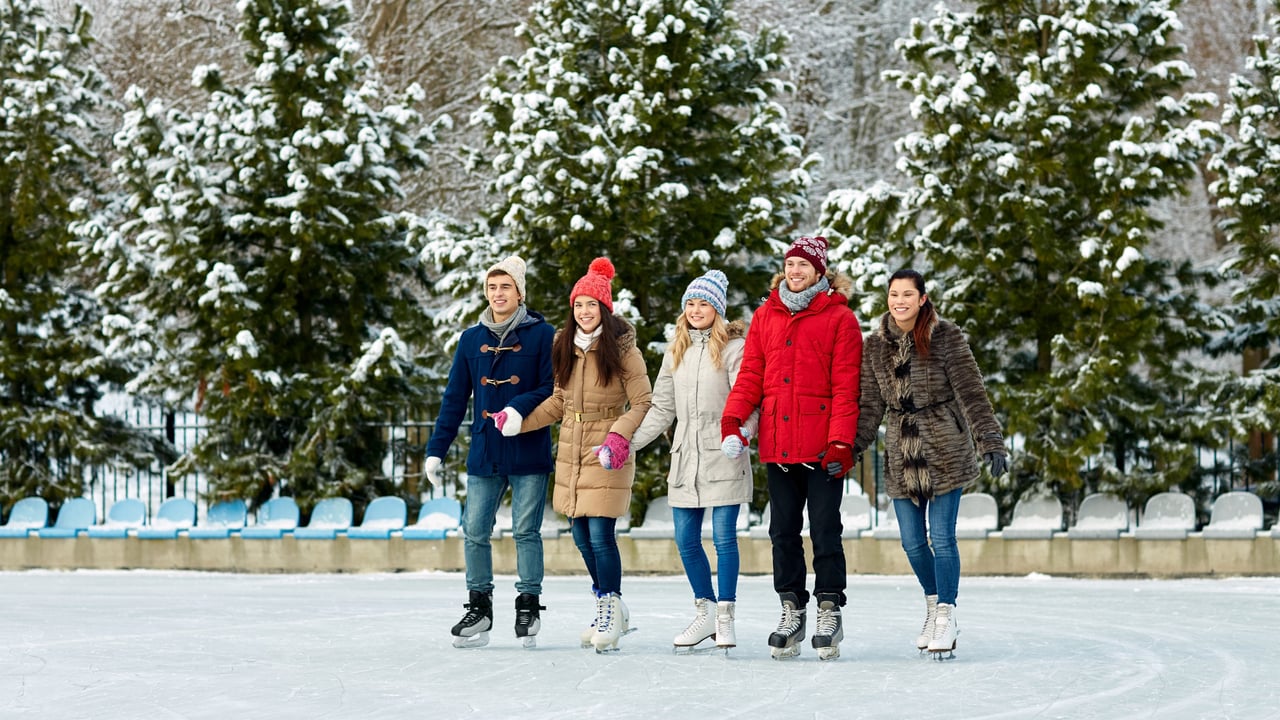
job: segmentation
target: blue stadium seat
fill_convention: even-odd
[[[0,527],[0,537],[26,537],[33,532],[46,526],[48,519],[48,504],[42,497],[26,497],[16,502],[11,510],[7,523]]]
[[[145,525],[147,510],[145,503],[136,498],[124,498],[113,503],[103,524],[88,527],[87,535],[92,538],[126,538],[131,531],[137,531]]]
[[[58,513],[54,526],[38,529],[37,534],[42,538],[73,538],[96,523],[96,509],[93,502],[87,498],[79,497],[65,501]]]
[[[350,529],[353,518],[353,507],[351,501],[345,498],[326,498],[317,503],[312,512],[310,520],[307,526],[298,528],[293,533],[296,539],[333,539]]]
[[[401,497],[386,496],[374,499],[367,507],[361,525],[348,529],[347,534],[350,539],[389,539],[393,532],[403,530],[406,524],[407,508],[405,501]]]
[[[142,539],[171,539],[178,538],[179,534],[192,528],[195,524],[197,509],[194,501],[187,498],[177,497],[172,497],[167,499],[162,503],[150,525],[143,527],[137,531],[137,538]]]
[[[257,512],[257,524],[246,527],[240,532],[241,539],[280,539],[286,534],[292,533],[298,526],[300,518],[300,511],[293,497],[279,497],[268,500]]]
[[[234,533],[240,532],[245,526],[247,521],[247,505],[242,499],[215,502],[209,509],[204,523],[190,529],[187,535],[193,539],[221,539],[230,537]]]

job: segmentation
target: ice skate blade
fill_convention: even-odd
[[[705,644],[701,643],[697,645],[685,646],[673,645],[673,654],[678,656],[687,655],[697,655],[715,653],[713,652],[727,650],[727,646],[720,646],[712,644]]]
[[[936,661],[941,662],[955,659],[954,648],[947,650],[942,650],[930,651],[931,658]]]
[[[824,661],[836,660],[840,655],[838,646],[825,646],[817,649],[819,660]]]
[[[594,647],[594,643],[592,639],[587,639],[589,640],[581,641],[580,648],[585,649]],[[639,628],[633,627],[629,627],[629,628],[621,632],[619,636],[619,639],[636,631]]]
[[[473,636],[468,637],[462,636],[455,636],[453,642],[453,647],[462,649],[483,647],[487,645],[489,641],[489,633],[485,630]]]
[[[526,649],[532,649],[537,647],[536,636],[526,636],[521,639],[522,643],[522,647]]]

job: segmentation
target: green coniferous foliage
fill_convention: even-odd
[[[970,338],[1014,451],[1014,471],[996,488],[1007,500],[1034,486],[1068,492],[1083,488],[1121,493],[1136,503],[1155,490],[1191,480],[1194,444],[1206,431],[1186,390],[1194,377],[1185,353],[1203,346],[1206,320],[1194,294],[1200,278],[1191,267],[1153,257],[1147,247],[1161,225],[1150,209],[1154,201],[1181,193],[1217,128],[1196,118],[1213,97],[1182,93],[1193,73],[1176,42],[1176,0],[1002,0],[979,2],[973,14],[940,9],[930,22],[917,22],[897,46],[911,69],[889,77],[915,96],[912,107],[920,126],[897,142],[905,188],[879,186],[833,193],[824,203],[823,220],[842,241],[836,254],[874,300],[866,310],[883,309],[884,280],[897,267],[914,266],[927,273],[940,314],[960,324]]]
[[[813,158],[807,158],[777,98],[791,89],[782,79],[784,36],[768,28],[753,37],[741,30],[728,0],[572,2],[568,0],[539,0],[519,33],[530,46],[522,56],[503,59],[488,79],[474,121],[485,125],[492,154],[493,190],[500,198],[490,218],[506,234],[489,249],[491,253],[518,252],[530,262],[529,303],[558,322],[567,316],[569,290],[595,256],[608,255],[618,270],[614,288],[619,310],[636,322],[640,344],[653,368],[658,357],[648,343],[664,340],[664,328],[675,319],[685,286],[708,268],[722,268],[730,278],[732,317],[742,316],[767,289],[769,273],[780,267],[780,243],[794,230],[805,205]]]
[[[70,225],[89,211],[87,198],[96,193],[90,179],[99,171],[105,139],[93,116],[103,106],[102,79],[90,62],[90,15],[77,5],[65,25],[50,17],[39,4],[24,0],[0,2],[0,210],[0,505],[7,507],[21,497],[39,494],[56,505],[66,498],[81,496],[87,471],[95,466],[145,467],[164,453],[163,444],[131,430],[117,418],[98,416],[96,406],[104,390],[127,379],[121,366],[102,357],[103,342],[99,333],[103,310],[92,294],[92,279],[82,271]]]
[[[346,30],[351,7],[340,0],[258,0],[239,3],[243,18],[238,30],[254,75],[242,86],[226,85],[217,67],[195,67],[192,78],[209,95],[206,109],[192,113],[167,108],[135,88],[128,95],[124,126],[117,134],[116,174],[128,192],[123,221],[96,239],[95,248],[110,269],[103,294],[130,301],[130,314],[110,318],[115,350],[150,361],[130,390],[203,413],[211,428],[173,470],[205,472],[216,495],[259,498],[282,480],[305,506],[321,496],[365,497],[395,490],[376,486],[387,440],[375,423],[416,398],[418,366],[404,339],[418,338],[425,319],[417,298],[425,277],[406,237],[421,219],[393,210],[401,201],[400,170],[423,166],[430,133],[413,107],[421,97],[416,86],[391,99],[372,72],[372,62]]]
[[[1224,104],[1222,123],[1225,137],[1222,148],[1208,167],[1219,176],[1209,188],[1224,216],[1222,227],[1236,254],[1221,270],[1237,284],[1230,309],[1233,322],[1214,340],[1213,351],[1238,355],[1251,352],[1262,362],[1247,375],[1227,378],[1214,405],[1240,429],[1272,434],[1272,444],[1280,415],[1280,355],[1276,351],[1280,336],[1280,203],[1275,196],[1280,181],[1280,14],[1271,18],[1273,35],[1255,37],[1255,53],[1248,58],[1246,74],[1233,77],[1229,101]],[[1273,449],[1270,457],[1251,458],[1262,465],[1252,474],[1272,480],[1261,492],[1272,495],[1280,491],[1275,482],[1277,461]]]

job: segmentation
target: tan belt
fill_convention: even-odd
[[[618,417],[623,413],[624,409],[615,407],[592,413],[587,413],[569,410],[566,415],[573,417],[577,423],[611,419]]]

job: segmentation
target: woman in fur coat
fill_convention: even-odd
[[[927,295],[922,274],[904,268],[891,275],[888,291],[888,311],[880,319],[876,331],[866,339],[861,376],[861,409],[855,453],[874,446],[881,422],[886,418],[887,492],[894,504],[904,550],[926,596],[927,616],[916,646],[939,657],[955,649],[957,629],[955,615],[960,569],[955,529],[961,493],[979,476],[977,457],[981,453],[993,476],[999,477],[1007,469],[1007,451],[974,356],[959,327],[938,317]]]
[[[753,481],[749,457],[746,453],[730,460],[721,452],[719,431],[724,403],[739,372],[745,341],[745,323],[725,321],[728,281],[723,271],[711,270],[690,283],[682,298],[683,312],[677,317],[674,336],[669,344],[654,386],[653,403],[632,440],[634,449],[645,447],[676,421],[672,442],[667,498],[672,509],[677,547],[694,596],[696,614],[692,623],[672,641],[675,648],[689,648],[713,637],[718,648],[736,647],[734,620],[739,565],[737,522],[741,506],[752,499]],[[703,517],[710,517],[716,554],[719,598],[713,585],[711,567],[702,542]],[[747,435],[754,434],[758,416],[748,418]]]
[[[591,577],[596,598],[596,617],[581,637],[583,647],[594,647],[599,652],[617,648],[618,638],[629,630],[629,614],[621,598],[621,560],[615,532],[617,519],[630,511],[635,465],[629,443],[651,404],[651,386],[633,326],[613,314],[611,284],[615,268],[607,258],[596,258],[571,290],[572,310],[565,327],[557,332],[551,346],[554,392],[526,418],[494,416],[504,435],[532,431],[560,421],[552,500],[555,510],[570,518],[572,535]]]

